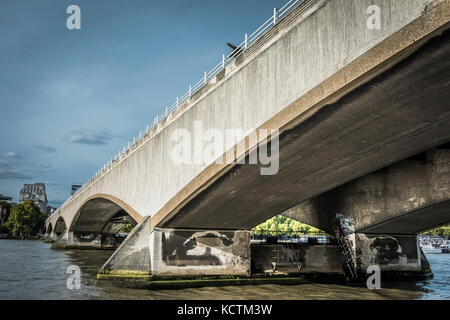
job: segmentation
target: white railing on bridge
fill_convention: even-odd
[[[76,197],[79,193],[105,173],[111,169],[114,163],[128,154],[129,151],[136,145],[155,127],[166,118],[183,103],[207,84],[209,80],[215,76],[227,66],[234,58],[247,49],[271,27],[277,23],[282,18],[293,8],[304,0],[290,0],[280,9],[274,8],[272,16],[251,34],[245,34],[243,42],[236,47],[231,53],[227,55],[223,54],[221,61],[208,72],[205,71],[202,78],[194,84],[189,86],[188,91],[175,99],[177,100],[170,106],[165,108],[165,112],[155,117],[153,123],[148,125],[144,130],[139,132],[139,135],[133,138],[133,142],[129,142],[127,146],[122,149],[109,161],[89,179],[70,197],[51,215],[56,214],[71,200]]]

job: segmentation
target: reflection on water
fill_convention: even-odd
[[[383,289],[377,290],[369,290],[364,287],[354,287],[336,284],[258,285],[195,288],[178,290],[142,290],[117,287],[109,282],[96,280],[96,273],[113,251],[90,250],[68,251],[58,251],[50,250],[50,245],[37,241],[0,240],[0,299],[203,299],[339,299],[450,299],[450,254],[436,254],[427,256],[434,272],[434,278],[429,280],[417,282],[395,282],[383,284]],[[82,272],[82,286],[80,290],[68,290],[66,284],[68,275],[65,269],[70,265],[78,265]]]

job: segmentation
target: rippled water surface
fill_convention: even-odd
[[[434,279],[423,281],[395,282],[384,284],[381,290],[369,290],[363,287],[353,287],[345,285],[333,284],[270,285],[254,285],[198,288],[175,290],[143,290],[118,287],[108,282],[96,280],[96,273],[113,251],[82,250],[76,251],[60,251],[50,250],[50,245],[38,241],[0,240],[0,299],[450,299],[450,254],[431,254],[427,256],[434,273]],[[68,275],[66,271],[69,265],[78,265],[82,272],[82,285],[80,290],[68,290],[66,283]]]

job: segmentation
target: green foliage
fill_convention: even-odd
[[[0,233],[2,233],[9,234],[9,230],[6,224],[7,223],[3,224],[0,228]]]
[[[436,236],[440,236],[450,240],[450,225],[446,225],[448,226],[444,226],[433,229],[428,231],[422,234],[425,235]]]
[[[270,219],[269,219],[255,227],[251,230],[255,233],[265,232],[268,231],[273,234],[277,234],[284,233],[294,235],[300,235],[308,233],[326,234],[321,230],[313,227],[290,218],[280,215],[278,215]]]
[[[23,203],[13,206],[11,212],[7,221],[6,226],[9,230],[14,236],[26,237],[28,236],[37,235],[44,227],[45,223],[46,215],[40,212],[40,209],[33,201],[29,200]]]
[[[12,205],[9,203],[5,201],[1,201],[0,204],[0,218],[1,222],[0,233],[9,233],[9,230],[6,224],[7,221],[9,217]],[[6,213],[3,217],[3,215],[6,211]]]
[[[133,229],[134,228],[132,224],[128,223],[124,225],[119,231],[119,233],[130,233]]]

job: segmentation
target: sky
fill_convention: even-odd
[[[189,85],[201,79],[204,71],[209,70],[221,60],[222,54],[231,52],[225,42],[242,43],[245,33],[250,34],[272,15],[274,7],[282,7],[288,0],[174,0],[168,1],[138,0],[0,0],[0,194],[10,196],[18,203],[19,192],[25,183],[45,182],[49,205],[59,206],[69,197],[72,184],[82,184],[109,160],[142,130],[188,89]],[[68,5],[79,5],[81,12],[81,30],[69,30],[66,25]]]

